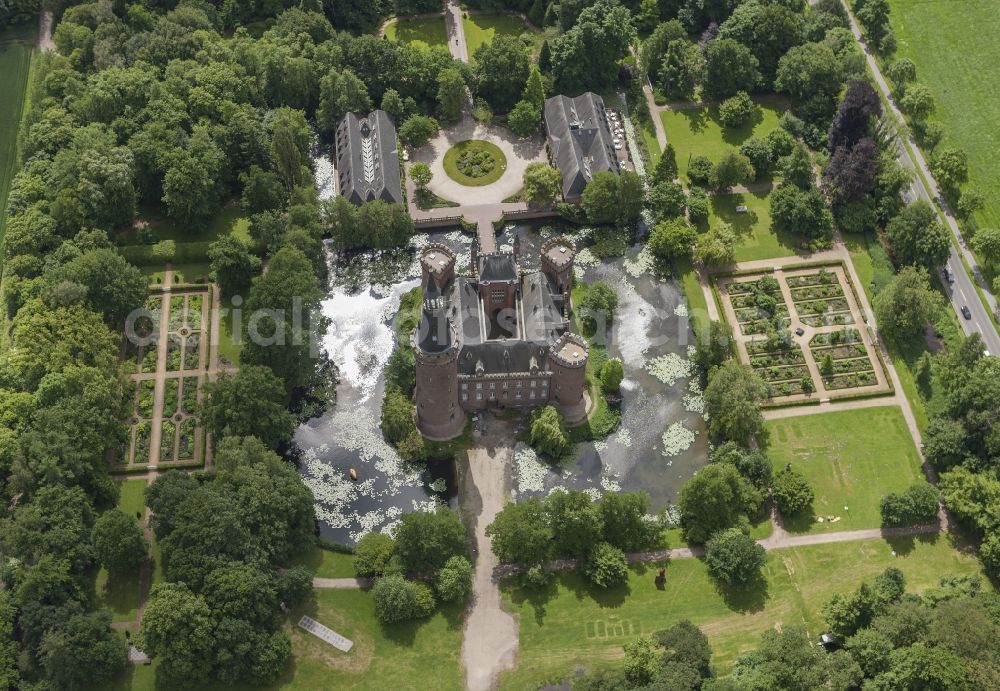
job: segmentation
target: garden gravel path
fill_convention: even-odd
[[[458,0],[447,0],[445,18],[449,50],[454,58],[465,63],[469,63],[469,56],[462,18],[462,9]]]
[[[466,489],[468,501],[463,503],[467,510],[477,505],[479,510],[474,518],[475,560],[472,601],[467,614],[462,651],[462,660],[466,675],[466,688],[472,691],[488,691],[498,687],[500,672],[513,667],[519,640],[517,623],[513,616],[503,608],[498,586],[497,561],[485,531],[509,497],[508,476],[512,461],[512,449],[505,444],[506,435],[488,436],[468,452],[468,483]]]

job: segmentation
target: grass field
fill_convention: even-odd
[[[288,565],[291,566],[304,566],[313,572],[314,576],[324,578],[335,578],[354,577],[355,573],[353,563],[354,559],[353,555],[336,552],[315,546],[301,554]]]
[[[293,642],[293,663],[291,672],[275,687],[281,689],[405,689],[410,688],[463,689],[463,676],[459,661],[462,635],[462,609],[453,607],[426,620],[383,628],[375,619],[371,595],[365,590],[316,590],[314,603],[289,616],[285,628]],[[294,625],[304,612],[355,642],[349,654],[340,652]]]
[[[795,254],[798,239],[787,233],[776,234],[771,228],[769,191],[737,194],[716,195],[710,196],[710,211],[707,226],[714,226],[722,222],[730,222],[737,235],[739,244],[736,249],[736,258],[737,262],[784,257]],[[747,213],[738,213],[736,209],[740,205],[747,207]]]
[[[518,616],[520,624],[520,645],[517,668],[503,675],[501,689],[529,689],[570,676],[577,667],[594,668],[621,664],[622,645],[640,635],[646,635],[686,618],[699,625],[708,636],[714,652],[713,663],[719,673],[727,671],[738,656],[756,647],[761,632],[779,625],[804,624],[813,637],[825,628],[820,608],[834,593],[847,592],[891,565],[904,571],[909,592],[919,592],[936,584],[943,575],[979,573],[976,560],[955,550],[945,537],[936,536],[921,540],[851,542],[781,550],[769,553],[764,573],[765,581],[747,593],[720,592],[708,574],[705,565],[697,559],[677,559],[666,566],[666,583],[663,591],[654,587],[655,568],[635,569],[627,586],[599,593],[574,572],[561,575],[554,586],[540,593],[522,590],[509,581],[501,586],[505,602]]]
[[[786,107],[785,101],[775,98],[757,100],[761,107],[755,120],[743,127],[728,129],[723,127],[718,117],[718,107],[697,107],[663,111],[660,115],[666,132],[667,140],[674,147],[681,179],[685,179],[689,158],[699,155],[707,156],[715,163],[730,149],[737,148],[748,139],[754,136],[761,137],[778,127],[779,120]]]
[[[517,37],[526,32],[532,32],[520,17],[514,15],[492,14],[473,14],[463,19],[463,28],[470,59],[472,59],[478,47],[491,42],[496,35],[503,35]]]
[[[110,609],[114,622],[135,621],[139,597],[138,575],[133,574],[121,579],[109,579],[109,572],[102,567],[97,574],[95,581],[95,606]],[[147,482],[138,478],[122,481],[118,504],[118,508],[126,514],[133,517],[144,512],[144,492]]]
[[[942,146],[956,145],[968,153],[971,182],[981,188],[986,198],[986,207],[979,215],[980,226],[996,226],[1000,221],[1000,159],[996,155],[1000,148],[1000,131],[996,128],[1000,117],[1000,72],[995,68],[1000,62],[1000,13],[995,2],[988,0],[952,0],[948,2],[928,2],[924,0],[890,0],[890,20],[898,41],[897,58],[909,57],[917,66],[917,80],[927,85],[934,94],[937,110],[929,120],[940,122],[945,126],[946,138]]]
[[[391,40],[409,43],[418,43],[428,46],[447,46],[447,36],[444,16],[440,17],[417,19],[402,19],[389,24],[386,28],[385,35]]]
[[[895,406],[874,408],[824,413],[767,421],[766,426],[770,436],[769,454],[776,472],[789,463],[807,478],[815,493],[813,508],[815,516],[840,516],[837,522],[814,522],[811,515],[785,517],[786,529],[796,533],[815,533],[880,527],[879,501],[889,491],[899,491],[924,478],[916,449],[899,408]]]
[[[30,68],[32,49],[30,45],[6,40],[11,37],[6,33],[0,33],[0,74],[3,82],[4,98],[0,100],[0,242],[4,236],[7,197],[12,179],[17,169],[17,137],[23,109]]]

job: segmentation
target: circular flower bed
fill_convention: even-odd
[[[506,158],[498,147],[488,142],[479,140],[469,140],[460,143],[448,150],[445,155],[444,168],[449,177],[463,185],[470,186],[481,186],[491,184],[500,178],[506,170]]]

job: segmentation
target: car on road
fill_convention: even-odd
[[[804,329],[801,327],[799,327],[795,329],[795,334],[798,336],[803,336],[804,334]]]
[[[963,305],[961,309],[961,313],[966,320],[971,320],[972,317],[970,309],[967,305]]]
[[[955,280],[954,274],[948,266],[943,267],[943,274],[945,279],[949,284],[953,284]]]

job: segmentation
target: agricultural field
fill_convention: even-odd
[[[790,464],[807,478],[815,493],[812,515],[784,517],[787,531],[797,533],[815,533],[880,527],[881,521],[879,505],[882,496],[891,491],[899,492],[924,478],[917,451],[900,409],[896,405],[875,408],[821,413],[767,421],[770,443],[768,454],[776,471]]]
[[[813,637],[825,629],[821,608],[833,594],[848,592],[892,565],[905,573],[908,592],[919,592],[935,585],[943,575],[979,573],[979,566],[975,559],[954,549],[944,535],[920,539],[872,540],[777,550],[768,553],[762,581],[747,591],[721,590],[711,578],[703,561],[696,559],[678,559],[666,564],[666,583],[662,590],[655,586],[656,565],[633,568],[627,585],[605,591],[592,587],[579,573],[561,573],[550,588],[540,591],[524,590],[512,578],[500,586],[505,602],[519,618],[520,640],[517,667],[501,677],[501,689],[522,689],[557,683],[580,667],[594,669],[622,664],[623,644],[688,618],[703,629],[713,649],[713,664],[717,673],[726,673],[740,655],[755,648],[763,631],[781,625],[804,624]]]
[[[396,20],[386,26],[385,35],[388,39],[408,43],[417,43],[429,47],[438,46],[447,47],[447,37],[445,19],[441,17]]]
[[[1000,14],[995,3],[982,0],[953,0],[949,2],[929,2],[917,0],[890,0],[890,21],[897,38],[898,47],[894,58],[910,58],[917,67],[917,80],[930,88],[935,98],[936,112],[928,121],[944,124],[946,136],[941,146],[958,146],[966,151],[969,159],[970,181],[981,188],[986,198],[986,207],[978,216],[979,226],[994,227],[1000,222],[1000,161],[995,154],[1000,148],[1000,134],[996,125],[1000,118],[1000,72],[995,68],[1000,62]]]
[[[17,137],[26,95],[32,52],[31,46],[13,39],[13,34],[3,31],[0,35],[0,75],[3,75],[4,98],[0,100],[0,241],[4,234],[6,202],[11,182],[17,168]]]

